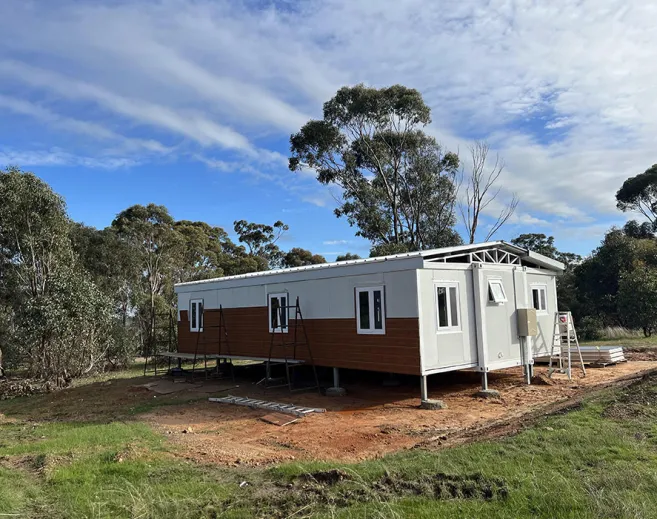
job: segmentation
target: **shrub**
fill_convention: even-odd
[[[600,340],[603,336],[603,320],[596,316],[585,316],[579,320],[576,326],[577,333],[579,338],[585,340]]]

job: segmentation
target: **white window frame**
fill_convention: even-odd
[[[371,334],[382,335],[386,333],[386,303],[384,286],[370,286],[366,287],[356,287],[355,292],[355,305],[357,321],[357,334]],[[368,293],[369,309],[369,318],[370,328],[366,329],[361,329],[360,304],[360,293],[364,292]],[[375,329],[374,291],[381,291],[381,315],[382,329]]]
[[[290,296],[288,292],[280,292],[276,293],[271,293],[267,294],[268,322],[268,328],[270,333],[288,333],[289,327],[289,308],[284,308],[287,318],[285,327],[277,327],[275,330],[272,326],[271,311],[272,313],[271,302],[273,298],[277,298],[280,305],[280,298],[285,297],[286,299],[286,306],[290,306]]]
[[[204,303],[203,299],[191,299],[189,306],[189,320],[190,332],[203,332],[204,316]],[[193,326],[192,321],[192,307],[196,304],[196,311],[197,321],[196,326]]]
[[[460,286],[459,282],[447,281],[434,282],[435,313],[436,333],[453,333],[462,331],[462,319],[460,293]],[[438,288],[446,288],[447,300],[447,308],[448,326],[440,326],[439,304],[438,293]],[[455,288],[456,292],[457,306],[456,304],[457,316],[457,325],[452,325],[452,310],[450,288]]]
[[[488,303],[501,304],[505,303],[508,301],[505,289],[501,278],[489,278],[488,281]],[[493,289],[494,285],[500,288],[501,293],[501,297],[498,296]]]
[[[531,300],[532,308],[534,308],[534,298],[533,294],[534,290],[537,290],[539,294],[538,299],[540,307],[542,301],[540,293],[543,292],[544,296],[545,308],[536,308],[537,314],[548,314],[548,293],[546,284],[532,284],[530,288],[531,288]]]

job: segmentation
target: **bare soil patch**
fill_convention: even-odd
[[[617,393],[615,400],[606,407],[602,413],[603,417],[621,421],[641,419],[643,418],[654,419],[657,415],[657,393],[654,385],[640,384],[636,384]]]
[[[488,437],[512,433],[543,414],[572,407],[589,392],[657,368],[657,361],[632,361],[605,368],[589,369],[584,379],[578,371],[572,381],[559,374],[550,379],[551,385],[525,385],[520,368],[491,373],[489,377],[490,387],[501,392],[501,399],[485,400],[473,397],[480,386],[479,374],[472,372],[459,372],[430,377],[429,397],[444,400],[449,408],[437,411],[419,409],[419,379],[410,378],[397,387],[386,387],[358,374],[345,384],[348,391],[347,397],[331,398],[312,393],[291,394],[285,389],[265,391],[254,383],[258,377],[233,381],[208,381],[201,390],[198,384],[175,383],[175,393],[159,394],[139,385],[158,380],[151,377],[138,377],[101,382],[3,402],[0,424],[18,421],[67,421],[104,423],[120,420],[143,420],[167,436],[178,456],[198,462],[257,466],[294,460],[319,460],[347,462],[378,458],[393,452],[420,447],[439,448]],[[282,427],[261,420],[269,411],[208,402],[208,396],[224,396],[228,394],[328,409],[326,413],[312,415]],[[631,413],[632,403],[622,402],[607,412],[619,414]],[[544,378],[547,368],[539,366],[535,370],[538,378]]]
[[[657,362],[628,362],[588,371],[584,379],[578,371],[571,382],[564,375],[554,375],[554,385],[525,385],[519,368],[492,373],[489,378],[490,387],[501,392],[500,400],[483,400],[472,397],[479,387],[479,377],[477,373],[462,372],[431,378],[430,397],[444,400],[448,407],[445,411],[420,410],[419,387],[407,385],[387,387],[366,383],[347,385],[349,396],[333,399],[312,393],[291,395],[283,390],[271,390],[265,394],[258,386],[241,384],[232,394],[313,407],[326,407],[327,413],[309,416],[283,428],[259,420],[267,411],[201,401],[181,406],[158,408],[141,417],[169,436],[181,456],[197,461],[234,465],[261,465],[293,460],[324,460],[347,462],[378,458],[392,452],[421,446],[432,448],[457,444],[487,435],[509,434],[522,427],[523,417],[535,417],[573,404],[589,392],[657,368]],[[535,370],[539,376],[545,374],[547,368],[538,366]]]
[[[630,348],[624,347],[624,354],[626,358],[631,361],[657,361],[657,348]]]

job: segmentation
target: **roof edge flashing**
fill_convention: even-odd
[[[222,283],[228,281],[289,274],[300,272],[307,272],[358,265],[362,265],[418,258],[424,260],[436,259],[449,254],[482,250],[498,247],[517,254],[521,257],[533,262],[542,267],[557,271],[563,271],[565,267],[562,263],[542,255],[503,241],[488,242],[455,246],[383,256],[304,266],[255,272],[230,276],[178,283],[174,284],[174,288],[190,286],[200,286],[210,283]]]

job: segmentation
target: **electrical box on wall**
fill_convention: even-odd
[[[522,337],[534,336],[538,336],[536,309],[533,308],[517,309],[518,321],[518,335]]]

